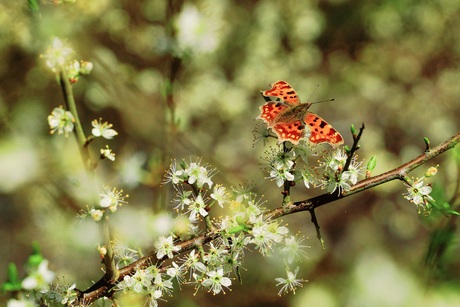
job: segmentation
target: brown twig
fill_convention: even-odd
[[[364,123],[363,123],[358,134],[353,133],[353,144],[348,154],[348,157],[344,166],[343,171],[347,171],[348,170],[352,160],[354,154],[359,148],[358,144],[360,140],[365,127]]]

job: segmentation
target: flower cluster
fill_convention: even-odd
[[[70,58],[75,52],[58,38],[54,38],[46,52],[42,56],[46,61],[46,65],[54,72],[58,74],[60,71],[64,71],[67,78],[73,84],[77,82],[80,76],[90,74],[93,68],[93,63],[86,61],[80,61]],[[59,134],[63,134],[67,137],[69,133],[73,131],[76,123],[75,115],[61,106],[53,109],[52,113],[48,117],[48,123],[52,134],[56,132]],[[101,137],[105,139],[113,139],[118,133],[113,129],[113,125],[107,122],[102,122],[102,119],[92,121],[92,135],[86,139],[86,145],[90,143],[94,138]],[[105,148],[100,149],[100,158],[115,161],[115,155],[107,145]]]
[[[93,128],[92,131],[92,137],[101,137],[105,139],[113,139],[118,133],[116,130],[112,129],[113,125],[107,122],[103,123],[101,118],[98,120],[93,120],[92,123]],[[115,153],[113,153],[112,148],[111,150],[107,144],[105,148],[101,148],[100,151],[100,159],[107,159],[111,161],[115,161]]]
[[[215,170],[210,168],[205,164],[202,165],[200,160],[188,163],[182,160],[179,164],[174,160],[165,177],[164,183],[172,183],[175,188],[177,197],[174,201],[175,209],[188,215],[190,222],[194,223],[198,222],[202,218],[208,216],[208,210],[216,203],[222,207],[227,200],[228,196],[225,187],[216,185],[213,190],[210,196],[214,201],[208,204],[209,197],[206,196],[205,184],[210,189],[213,185],[211,178],[215,174]],[[186,182],[193,190],[185,190],[183,186]]]
[[[52,40],[50,45],[44,54],[40,56],[45,59],[46,64],[54,73],[58,74],[61,70],[65,71],[67,77],[72,84],[76,83],[81,75],[86,75],[90,74],[93,68],[93,63],[86,61],[79,61],[71,57],[75,54],[73,49],[66,45],[60,38],[54,37]]]
[[[93,66],[92,62],[84,61],[72,60],[66,68],[66,73],[69,80],[72,84],[77,83],[81,75],[88,75],[92,72]]]
[[[48,260],[43,259],[38,266],[29,266],[29,270],[28,275],[22,282],[22,288],[29,290],[41,290],[42,292],[46,292],[48,288],[50,283],[54,280],[56,274],[48,269]]]
[[[15,264],[11,263],[8,268],[8,280],[0,286],[3,292],[9,292],[13,293],[12,298],[7,301],[7,306],[36,306],[36,301],[44,302],[45,301],[65,304],[74,302],[76,298],[75,284],[69,287],[62,286],[58,286],[54,284],[56,274],[48,268],[49,262],[41,255],[39,243],[32,243],[33,252],[27,260],[24,266],[27,274],[21,281]],[[35,298],[35,302],[30,298]]]
[[[350,189],[352,185],[356,184],[359,176],[362,172],[362,161],[358,161],[356,156],[353,157],[347,170],[343,170],[348,157],[343,149],[339,148],[334,151],[330,156],[325,156],[323,161],[320,165],[323,169],[323,177],[320,181],[319,185],[327,189],[328,192],[332,193],[337,190],[339,194]]]
[[[120,282],[117,286],[118,289],[124,291],[132,291],[136,293],[142,293],[148,295],[148,300],[149,306],[157,306],[157,300],[161,299],[165,294],[171,296],[173,288],[172,279],[175,278],[168,275],[169,274],[161,273],[155,266],[151,266],[144,269],[139,269],[132,275],[128,275],[124,277],[122,282]]]
[[[48,123],[50,127],[50,133],[52,134],[56,132],[59,134],[64,134],[66,138],[69,133],[73,131],[74,129],[75,118],[70,111],[67,111],[61,106],[53,109],[52,113],[48,117]],[[102,123],[102,119],[94,120],[92,122],[93,129],[91,138],[87,139],[88,143],[97,137],[101,137],[105,139],[112,139],[118,134],[116,130],[112,129],[113,125],[106,122]],[[100,149],[100,158],[103,159],[115,160],[115,155],[107,144],[106,147]]]
[[[344,170],[345,165],[348,157],[344,150],[340,148],[325,154],[318,167],[310,167],[308,164],[307,153],[309,149],[305,146],[309,146],[304,142],[302,142],[298,145],[286,148],[273,149],[265,154],[267,154],[266,160],[269,167],[268,171],[269,175],[267,178],[275,181],[278,187],[283,186],[285,182],[291,182],[302,181],[307,188],[311,186],[319,186],[325,188],[331,193],[337,190],[340,194],[343,190],[349,190],[351,186],[357,183],[358,179],[362,172],[362,161],[358,161],[356,155],[352,159],[348,169]],[[317,178],[318,170],[321,170],[321,177]]]
[[[277,152],[275,151],[268,155],[269,168],[270,167],[268,179],[275,180],[278,187],[282,187],[285,181],[295,181],[294,170],[294,163],[296,155],[295,151],[286,152],[284,151],[279,151]]]
[[[215,169],[208,169],[206,164],[202,165],[200,160],[193,162],[188,163],[183,160],[177,166],[177,161],[173,161],[170,168],[167,173],[164,183],[168,183],[171,182],[176,185],[180,183],[187,183],[191,185],[196,184],[197,188],[201,189],[206,183],[210,189],[213,184],[211,178],[215,173]]]
[[[243,185],[229,189],[219,184],[213,184],[212,179],[215,170],[199,160],[187,163],[183,160],[178,164],[175,160],[166,174],[165,182],[172,183],[176,192],[176,197],[173,201],[174,208],[180,213],[187,213],[190,221],[198,226],[198,221],[208,217],[212,208],[216,204],[226,208],[229,215],[208,221],[205,226],[210,230],[220,234],[219,240],[193,250],[179,262],[174,262],[173,266],[166,269],[182,273],[178,279],[180,283],[187,281],[195,285],[196,290],[203,288],[214,294],[222,293],[231,286],[232,282],[230,275],[235,272],[239,278],[239,270],[246,250],[256,250],[265,256],[275,253],[285,256],[287,265],[306,256],[302,243],[303,239],[296,236],[288,236],[289,230],[278,221],[269,220],[263,215],[266,211],[262,203],[248,187]],[[181,251],[180,244],[174,244],[173,236],[159,238],[155,245],[158,259],[167,257],[172,258],[176,252]],[[280,170],[293,168],[292,157],[294,153],[273,154],[273,164]],[[289,289],[295,289],[299,284],[290,281]],[[185,272],[189,272],[187,280]]]
[[[49,293],[46,296],[50,301],[62,304],[63,305],[72,306],[75,302],[77,299],[78,294],[76,290],[76,285],[75,283],[71,285],[61,285],[55,284],[51,285]]]

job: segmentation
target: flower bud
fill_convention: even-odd
[[[81,61],[80,64],[80,73],[84,75],[86,75],[90,74],[93,68],[93,63],[88,61]]]
[[[438,166],[434,167],[430,167],[427,171],[426,170],[425,177],[428,177],[426,178],[436,175],[437,171],[437,168]]]

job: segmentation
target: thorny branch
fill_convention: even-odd
[[[352,195],[374,187],[381,184],[397,179],[401,180],[410,172],[428,161],[450,149],[454,148],[460,141],[460,131],[456,134],[436,147],[427,148],[424,153],[402,165],[392,170],[386,172],[382,174],[365,179],[355,184],[351,189],[340,194],[332,194],[326,193],[309,199],[286,204],[270,211],[265,214],[265,219],[276,219],[286,215],[304,211],[310,211],[324,205]],[[83,304],[88,304],[104,296],[110,297],[112,289],[118,282],[122,281],[125,276],[134,274],[136,270],[145,268],[155,264],[161,270],[166,259],[166,255],[163,259],[157,259],[154,253],[150,255],[146,256],[131,264],[120,269],[117,280],[109,280],[104,276],[91,287],[84,291],[79,291],[79,302]],[[181,248],[175,255],[179,254],[210,242],[220,237],[221,233],[217,230],[210,230],[206,233],[188,240],[175,244]]]

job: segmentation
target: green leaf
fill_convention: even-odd
[[[356,135],[356,129],[354,125],[355,124],[351,124],[350,129],[352,134],[355,135]]]
[[[37,0],[28,0],[29,8],[34,12],[38,12],[40,7],[39,8],[39,4]]]
[[[31,267],[38,267],[41,262],[42,262],[44,258],[41,253],[40,248],[40,246],[38,242],[33,242],[32,245],[32,253],[29,257],[27,261],[27,265]]]
[[[184,170],[188,168],[188,166],[186,162],[184,161],[186,160],[181,160],[180,165],[180,167]]]
[[[13,263],[9,263],[8,268],[8,279],[9,281],[14,283],[18,282],[18,274],[16,265]]]
[[[6,282],[0,287],[2,291],[7,292],[18,291],[22,289],[21,283],[18,278],[18,274],[16,265],[13,263],[9,263],[8,268],[8,281]]]
[[[445,202],[442,203],[442,205],[439,205],[439,203],[433,200],[429,201],[429,202],[433,207],[436,210],[440,213],[442,214],[449,215],[455,215],[460,216],[460,213],[456,211],[451,209],[451,205],[449,203]]]
[[[369,171],[373,171],[376,165],[376,156],[372,156],[367,165],[367,170]]]
[[[248,230],[246,226],[240,225],[241,226],[236,226],[229,229],[227,231],[228,234],[234,234],[239,233],[239,232]]]
[[[430,147],[430,140],[426,137],[424,137],[424,141],[426,145],[427,149],[431,148]]]
[[[447,214],[460,216],[460,213],[454,210],[446,210],[446,212]]]

